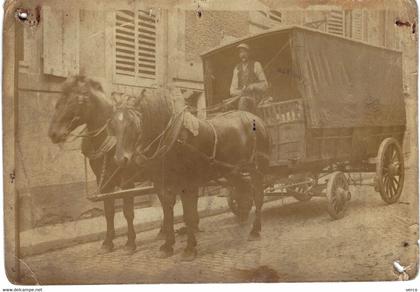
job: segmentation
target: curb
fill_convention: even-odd
[[[69,247],[85,243],[104,239],[106,232],[106,224],[104,216],[97,217],[41,227],[21,232],[21,242],[20,253],[21,257],[26,257],[36,255],[55,250]],[[161,206],[135,209],[135,218],[134,227],[136,233],[148,231],[159,228],[161,224]],[[227,205],[225,197],[199,197],[199,217],[203,218],[222,214],[230,211]],[[127,231],[127,225],[122,211],[115,213],[115,237],[125,236]],[[182,204],[177,202],[174,209],[174,223],[178,223],[183,221],[182,210]]]

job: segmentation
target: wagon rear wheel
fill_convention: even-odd
[[[401,148],[397,140],[393,138],[386,138],[380,145],[377,158],[376,173],[376,178],[377,190],[385,202],[389,204],[395,203],[400,197],[402,192],[404,180],[404,160]]]
[[[344,173],[340,171],[335,171],[328,180],[326,194],[328,201],[328,212],[333,219],[339,219],[343,217],[347,206],[347,202],[349,201],[351,196],[350,194],[348,182],[346,177]]]

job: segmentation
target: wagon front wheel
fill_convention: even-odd
[[[312,194],[311,190],[316,184],[317,186],[317,176],[310,174],[306,174],[303,179],[304,180],[309,180],[310,182],[303,184],[295,185],[297,186],[287,188],[288,192],[289,193],[297,200],[302,202],[311,200],[312,196],[313,198],[313,192]]]
[[[248,218],[250,212],[252,207],[252,198],[245,196],[248,195],[244,191],[240,192],[237,187],[228,187],[228,192],[227,199],[228,205],[233,214],[239,218],[240,219],[244,219]]]
[[[335,171],[328,180],[326,194],[328,201],[328,212],[333,219],[339,219],[343,217],[347,206],[347,202],[350,200],[351,196],[347,179],[344,173],[340,171]]]
[[[404,161],[401,148],[397,140],[393,138],[386,138],[380,145],[377,158],[376,173],[376,189],[380,194],[384,201],[389,204],[395,203],[400,197],[402,192],[404,180]]]
[[[237,216],[239,215],[239,210],[238,201],[237,203],[236,199],[232,198],[232,196],[227,197],[228,205],[233,214]]]

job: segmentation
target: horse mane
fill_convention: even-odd
[[[169,97],[165,93],[161,91],[149,91],[143,90],[141,96],[137,98],[138,100],[136,104],[136,110],[140,112],[142,116],[142,126],[144,141],[146,143],[151,141],[163,131],[169,122],[173,113],[173,107]]]

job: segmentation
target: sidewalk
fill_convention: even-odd
[[[106,224],[104,216],[91,218],[41,227],[20,232],[21,257],[43,253],[56,249],[68,247],[87,242],[100,240],[104,238],[106,231]],[[158,228],[160,227],[162,220],[162,210],[160,206],[154,206],[145,208],[135,209],[135,215],[134,224],[136,233]],[[226,199],[227,198],[214,196],[199,197],[198,206],[200,218],[219,214],[229,210]],[[114,219],[115,225],[116,236],[125,235],[127,228],[127,224],[122,212],[117,212]],[[182,206],[181,202],[177,202],[174,209],[175,223],[182,221]]]

